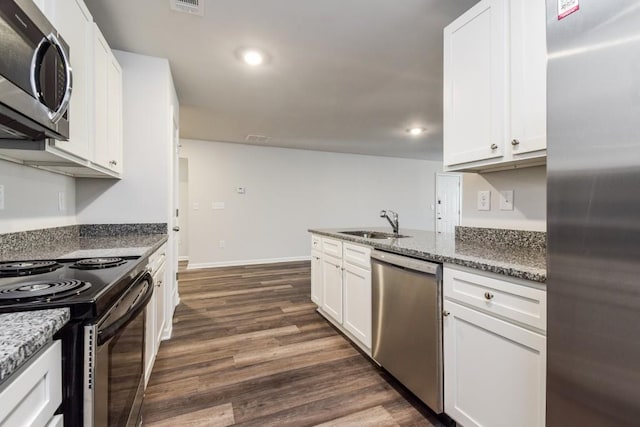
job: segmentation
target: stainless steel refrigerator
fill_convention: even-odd
[[[579,10],[562,19],[558,19],[559,4],[567,1],[547,0],[548,78],[548,348],[547,379],[547,426],[640,426],[640,0],[579,0]]]

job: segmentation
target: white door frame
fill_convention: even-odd
[[[460,173],[435,173],[435,179],[434,214],[434,229],[436,233],[438,230],[438,223],[437,225],[438,217],[437,213],[438,209],[438,193],[440,177],[446,176],[449,177],[456,177],[459,179],[458,204],[459,208],[458,213],[458,225],[461,225],[462,199],[462,189],[463,175]]]

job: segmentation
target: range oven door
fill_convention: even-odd
[[[47,137],[65,140],[69,138],[69,124],[67,112],[72,89],[72,74],[69,58],[69,47],[37,7],[32,0],[1,0],[0,8],[0,140],[41,140]]]
[[[129,289],[95,325],[85,326],[85,379],[84,402],[84,427],[123,426],[135,426],[139,423],[144,390],[145,308],[151,297],[154,289],[151,275],[147,272],[139,275]]]

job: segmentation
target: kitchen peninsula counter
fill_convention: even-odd
[[[546,283],[546,243],[544,233],[513,230],[483,229],[464,227],[458,227],[456,234],[407,229],[400,229],[399,234],[410,237],[387,239],[372,239],[344,234],[340,232],[358,230],[354,228],[308,229],[312,233],[368,246],[380,250],[436,262],[453,264],[508,276],[542,283]],[[367,228],[362,229],[389,232],[388,228]]]

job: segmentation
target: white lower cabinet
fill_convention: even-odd
[[[166,320],[166,281],[165,275],[166,271],[166,245],[164,245],[149,257],[148,267],[151,272],[153,279],[154,292],[145,310],[145,388],[150,377],[155,360],[162,338],[162,334]]]
[[[54,416],[55,412],[62,402],[62,365],[61,342],[56,340],[34,360],[15,378],[10,380],[0,393],[0,427],[28,426],[33,427],[62,426],[63,419],[62,415]]]
[[[327,254],[323,254],[322,261],[322,284],[323,288],[322,307],[323,311],[334,319],[337,323],[342,323],[343,319],[343,291],[342,268],[342,259]]]
[[[493,306],[504,304],[502,308],[509,308],[510,301],[516,301],[519,294],[526,294],[532,289],[518,282],[511,285],[510,300],[490,290],[483,289],[482,297],[485,301],[475,306],[456,300],[462,293],[452,294],[450,282],[459,273],[471,282],[490,283],[493,279],[503,284],[507,281],[494,279],[485,275],[462,272],[445,267],[444,281],[443,325],[445,413],[464,427],[476,426],[493,427],[539,427],[545,425],[546,361],[546,337],[542,331],[522,323],[517,324],[506,317],[494,315]]]
[[[344,317],[343,326],[361,342],[368,348],[371,348],[372,340],[372,307],[371,270],[350,264],[346,262],[344,264],[343,286],[344,290]]]
[[[369,354],[371,349],[372,341],[372,300],[371,283],[370,248],[334,239],[312,235],[311,266],[311,299],[319,308],[319,312],[329,320],[357,345]]]
[[[322,256],[321,252],[316,250],[312,250],[311,255],[311,300],[319,307],[323,305],[322,298],[323,289],[322,282],[323,279],[322,274]]]

